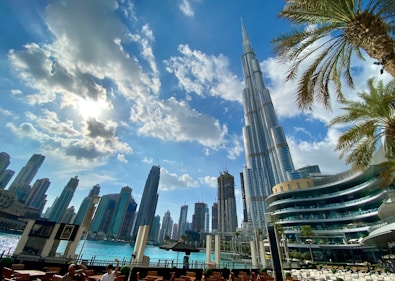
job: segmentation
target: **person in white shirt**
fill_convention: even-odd
[[[116,265],[115,269],[114,269],[112,264],[107,265],[106,270],[107,272],[102,276],[101,281],[114,281],[117,276],[118,276],[119,266],[119,260],[117,259],[115,259]]]

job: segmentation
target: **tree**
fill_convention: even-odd
[[[366,168],[371,162],[373,153],[377,151],[378,146],[383,139],[383,146],[385,155],[389,161],[386,162],[382,165],[387,165],[389,168],[394,166],[395,132],[395,112],[391,109],[391,105],[395,102],[395,79],[385,84],[381,80],[375,85],[375,79],[369,79],[367,84],[369,91],[358,92],[359,100],[354,101],[348,100],[342,100],[346,113],[331,120],[330,126],[337,124],[348,125],[348,128],[339,138],[336,150],[341,151],[341,158],[348,154],[346,158],[346,163],[351,164],[352,162],[354,168]],[[395,168],[389,169],[385,169],[388,173]],[[388,177],[383,177],[389,179]]]
[[[395,52],[394,48],[395,22],[395,5],[393,0],[286,0],[286,4],[278,16],[295,24],[296,28],[290,32],[279,36],[272,40],[275,51],[283,61],[292,62],[286,80],[295,79],[299,71],[301,63],[308,59],[312,62],[303,73],[301,78],[298,82],[297,102],[300,109],[310,109],[316,99],[328,109],[331,107],[330,102],[329,84],[333,81],[336,91],[337,97],[340,101],[344,98],[341,88],[341,77],[344,77],[348,86],[354,88],[351,69],[351,58],[356,56],[364,60],[363,51],[372,58],[377,60],[377,64],[381,64],[383,69],[395,77]]]
[[[306,240],[306,241],[309,245],[310,256],[311,258],[312,263],[314,263],[313,253],[312,252],[311,245],[312,241],[311,237],[314,236],[314,233],[310,225],[301,225],[300,230],[301,228],[300,232],[301,236],[308,238]]]

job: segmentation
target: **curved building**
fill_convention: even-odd
[[[283,251],[292,258],[307,252],[311,249],[315,261],[319,260],[348,261],[352,262],[363,261],[374,261],[383,254],[383,249],[374,244],[363,243],[363,238],[368,236],[372,226],[381,224],[382,222],[378,214],[379,207],[387,198],[391,187],[383,186],[383,180],[380,176],[380,167],[372,165],[364,171],[351,170],[331,176],[322,177],[314,177],[280,183],[273,187],[273,194],[266,198],[267,209],[282,236],[283,246]],[[306,228],[310,230],[306,232]]]

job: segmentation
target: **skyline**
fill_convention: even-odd
[[[242,209],[239,174],[245,164],[245,159],[242,129],[244,122],[242,102],[243,76],[241,63],[242,49],[241,18],[245,27],[261,67],[265,84],[270,92],[279,123],[284,129],[295,168],[318,164],[323,173],[343,172],[347,167],[334,151],[340,128],[327,128],[328,122],[339,113],[339,105],[334,102],[332,113],[315,104],[312,112],[299,112],[295,102],[295,81],[285,83],[286,69],[273,55],[270,39],[290,30],[290,25],[276,17],[284,4],[280,1],[270,3],[254,0],[247,3],[230,3],[223,1],[162,1],[160,5],[151,0],[138,2],[130,1],[17,1],[5,0],[0,3],[3,39],[0,45],[1,70],[0,121],[2,134],[0,149],[11,156],[11,163],[8,168],[18,172],[26,163],[32,154],[44,154],[46,158],[34,180],[45,177],[50,179],[47,208],[61,192],[71,177],[78,176],[79,184],[71,203],[78,209],[82,200],[96,183],[101,186],[101,195],[120,192],[123,186],[131,186],[133,198],[140,204],[146,178],[152,165],[161,165],[158,205],[155,213],[162,217],[168,209],[173,219],[177,222],[181,206],[187,204],[191,209],[195,202],[205,202],[210,208],[217,198],[217,178],[224,169],[235,177],[236,201],[239,225],[242,220]],[[380,67],[368,61],[354,61],[356,90],[349,90],[347,97],[356,96],[357,92],[366,88],[366,82],[370,76],[386,79],[386,74],[380,76]]]

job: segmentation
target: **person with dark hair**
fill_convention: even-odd
[[[74,264],[70,264],[68,268],[68,272],[63,276],[62,281],[85,281],[85,273],[87,269],[87,267],[86,266],[82,264],[78,265]]]
[[[106,273],[102,275],[101,281],[114,281],[117,276],[118,276],[119,266],[119,261],[117,258],[115,259],[116,265],[115,270],[112,264],[108,264],[106,268]]]

